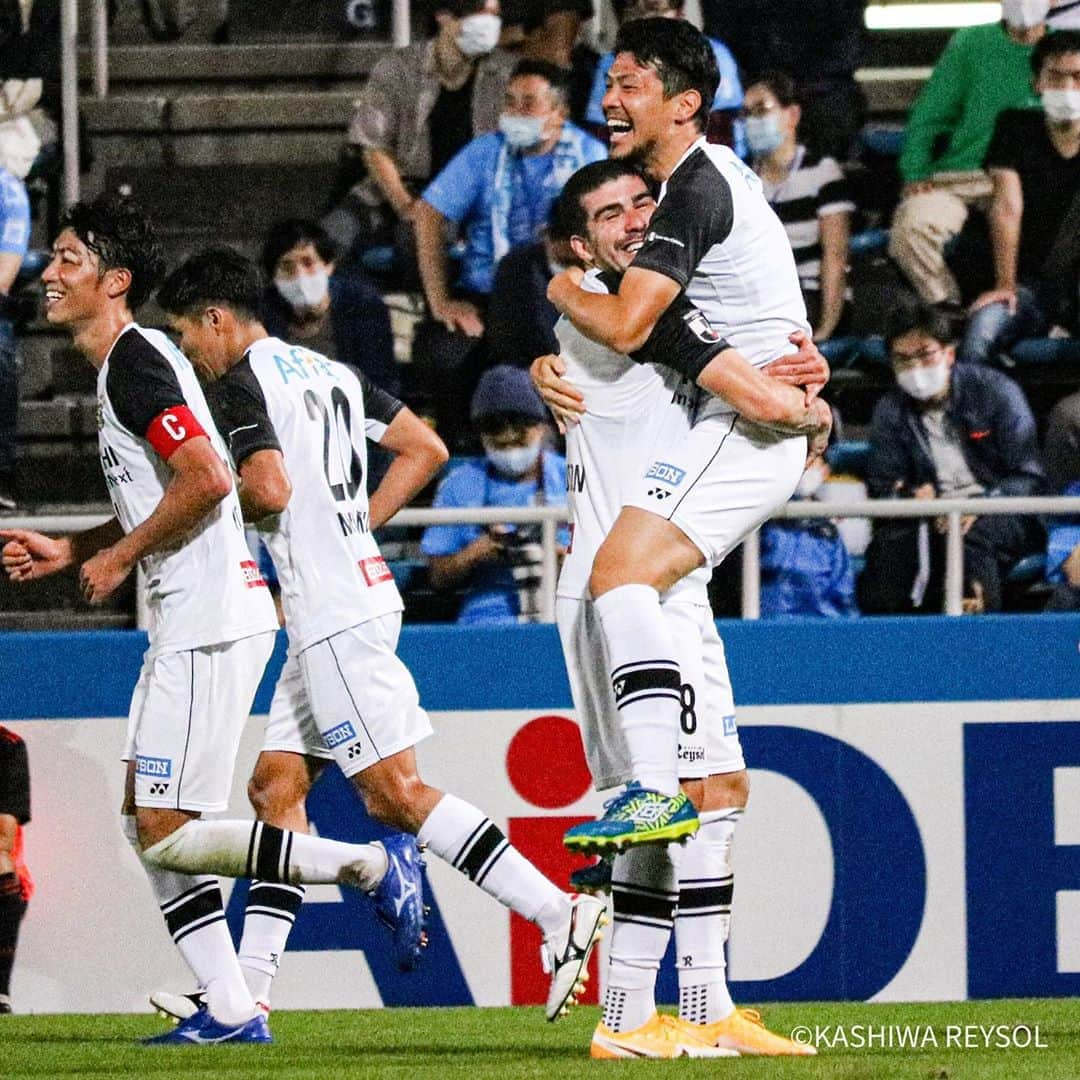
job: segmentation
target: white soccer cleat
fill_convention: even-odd
[[[152,993],[149,998],[150,1004],[160,1016],[170,1019],[175,1023],[183,1022],[200,1010],[206,1007],[206,992],[201,990],[188,994],[179,994],[163,990],[159,990]]]
[[[602,928],[607,922],[605,901],[593,896],[569,894],[570,910],[565,926],[545,939],[541,952],[543,969],[552,976],[545,1010],[547,1021],[553,1022],[568,1012],[570,1006],[575,1004],[588,978],[587,966],[592,950],[602,935]]]

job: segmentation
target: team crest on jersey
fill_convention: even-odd
[[[721,335],[714,329],[701,311],[695,310],[683,316],[684,323],[698,339],[707,344],[714,344],[722,340]]]
[[[385,560],[381,555],[360,560],[358,564],[364,577],[366,584],[370,587],[393,579],[392,573]]]
[[[659,480],[674,487],[680,485],[686,475],[685,471],[673,465],[659,461],[655,461],[649,467],[645,474],[645,478],[650,478]]]

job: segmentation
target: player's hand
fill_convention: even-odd
[[[554,417],[560,434],[566,434],[567,428],[578,424],[585,411],[584,397],[578,389],[562,377],[566,371],[566,364],[557,354],[546,354],[535,359],[530,368],[530,375],[535,387]]]
[[[478,338],[484,334],[484,324],[478,308],[467,301],[455,300],[447,300],[437,306],[432,305],[432,317],[451,332],[460,332],[467,337]]]
[[[816,398],[811,404],[809,410],[809,420],[811,428],[807,435],[807,456],[804,468],[820,458],[827,448],[832,427],[832,410],[824,399]]]
[[[80,585],[85,600],[92,605],[100,605],[110,597],[132,571],[134,564],[117,552],[115,547],[106,547],[82,564],[79,575]]]
[[[798,351],[773,360],[761,370],[787,384],[800,386],[805,390],[807,407],[814,401],[829,379],[831,372],[827,361],[817,348],[810,336],[802,331],[797,331],[789,336],[789,340],[798,347]]]
[[[18,529],[0,530],[0,540],[6,541],[0,554],[4,570],[13,582],[23,582],[51,575],[65,569],[70,563],[70,543],[65,539],[54,539],[34,531]]]
[[[584,277],[584,271],[578,267],[569,267],[553,277],[549,283],[547,291],[547,296],[549,300],[561,313],[565,313],[565,302],[567,297],[579,290]]]

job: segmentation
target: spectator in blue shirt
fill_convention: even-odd
[[[9,295],[14,285],[27,250],[30,233],[30,212],[26,189],[21,178],[4,168],[0,168],[0,511],[16,509],[15,471],[17,440],[18,389],[15,324]]]
[[[711,36],[709,40],[718,66],[720,81],[713,101],[709,127],[710,139],[732,146],[740,157],[745,157],[746,149],[743,125],[735,119],[743,104],[743,90],[736,61],[728,47]],[[620,25],[639,18],[650,17],[683,18],[683,3],[679,0],[613,0],[612,6]],[[606,121],[601,104],[606,88],[606,76],[614,60],[614,52],[608,52],[599,58],[584,119],[588,125],[606,129]]]
[[[469,416],[479,431],[484,449],[484,459],[459,465],[448,474],[437,491],[434,507],[566,505],[565,458],[547,448],[547,413],[526,371],[501,364],[484,373],[477,386]],[[429,526],[422,537],[421,549],[429,561],[429,579],[435,589],[464,591],[458,623],[472,625],[503,625],[537,620],[539,616],[541,550],[539,525],[498,525],[457,524]],[[562,553],[570,539],[564,527],[557,534]]]

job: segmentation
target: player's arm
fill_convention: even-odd
[[[269,516],[282,513],[287,506],[292,493],[292,487],[282,453],[276,449],[258,449],[238,462],[239,483],[237,489],[243,517],[246,522],[257,522]]]
[[[390,422],[378,443],[395,455],[381,481],[369,500],[370,528],[375,529],[383,525],[414,498],[431,480],[449,459],[449,453],[444,443],[431,427],[403,405]]]
[[[17,820],[10,814],[0,812],[0,878],[8,874],[13,874],[15,869],[13,854],[17,833]]]
[[[19,529],[0,530],[0,540],[6,541],[2,550],[2,566],[12,582],[23,582],[37,579],[61,572],[83,561],[102,549],[116,542],[124,533],[115,517],[101,524],[77,534],[54,538],[35,531]]]

